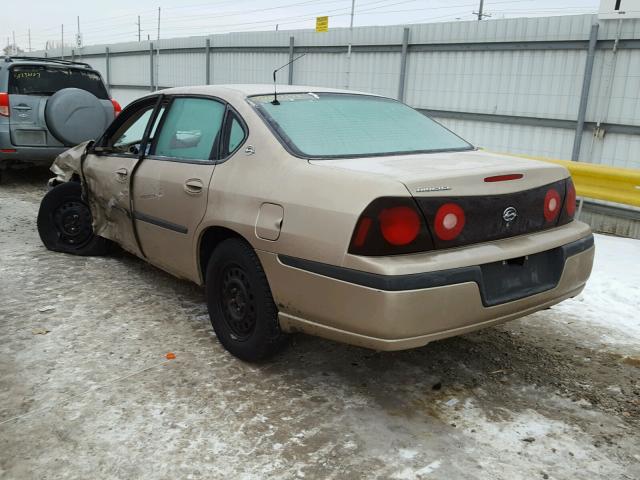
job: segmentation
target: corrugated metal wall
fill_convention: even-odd
[[[153,85],[164,87],[210,83],[270,83],[273,69],[286,63],[291,57],[290,41],[293,36],[294,55],[307,54],[293,65],[292,83],[357,89],[393,97],[399,96],[403,58],[407,58],[403,100],[411,106],[431,111],[434,116],[476,145],[493,150],[571,159],[585,70],[589,34],[596,17],[591,15],[567,16],[410,25],[406,57],[401,53],[405,26],[366,27],[331,30],[324,34],[307,30],[239,33],[163,40],[154,43],[154,71],[152,79],[149,41],[86,47],[72,53],[95,66],[109,80],[113,96],[125,104],[150,90]],[[601,20],[586,114],[586,125],[580,151],[580,160],[619,166],[640,168],[640,72],[640,21],[626,20],[622,22]],[[278,83],[287,83],[289,76],[287,67],[279,73]],[[209,73],[206,68],[206,42],[209,46]],[[354,46],[351,56],[346,55],[349,42]],[[48,56],[60,56],[60,51],[48,51]]]

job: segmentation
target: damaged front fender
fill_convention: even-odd
[[[87,141],[67,150],[56,157],[50,169],[55,176],[49,180],[48,185],[52,187],[61,183],[65,183],[72,180],[74,176],[81,178],[82,170],[82,163],[88,154],[88,150],[94,141]]]
[[[92,226],[95,234],[113,241],[126,250],[138,256],[143,256],[133,230],[129,190],[129,180],[114,179],[113,172],[121,169],[132,171],[137,159],[133,158],[123,158],[97,157],[91,153],[92,140],[78,145],[64,152],[57,157],[49,169],[56,175],[48,181],[51,188],[59,184],[74,181],[81,182],[83,199],[89,206],[93,218]]]

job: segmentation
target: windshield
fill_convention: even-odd
[[[108,94],[100,76],[97,72],[89,70],[72,68],[43,66],[44,65],[20,65],[11,68],[9,79],[9,93],[25,95],[52,95],[61,89],[73,87],[88,91],[100,99],[109,99]]]
[[[364,95],[327,93],[278,94],[279,105],[273,105],[273,94],[250,97],[251,102],[280,138],[296,155],[307,158],[334,158],[419,153],[473,149],[471,145],[435,121],[402,103],[391,99]]]

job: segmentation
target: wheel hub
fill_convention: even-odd
[[[53,214],[53,219],[61,241],[67,244],[75,246],[81,246],[90,240],[92,236],[91,214],[89,208],[82,202],[78,200],[72,200],[64,203],[57,208]]]
[[[256,314],[254,298],[248,278],[244,270],[240,267],[236,265],[230,265],[225,268],[222,273],[221,292],[220,298],[224,319],[231,332],[231,336],[236,340],[244,340],[248,338],[254,330],[256,322]]]

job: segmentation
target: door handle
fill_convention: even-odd
[[[124,182],[126,179],[128,175],[128,170],[125,168],[120,168],[114,172],[118,181]]]
[[[28,111],[32,110],[32,108],[28,106],[24,105],[16,105],[18,106],[14,106],[13,109],[21,111]]]
[[[196,195],[202,193],[202,191],[204,186],[203,182],[199,179],[190,179],[185,182],[184,187],[185,192],[189,194]]]

